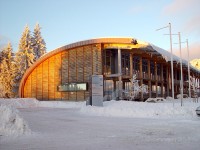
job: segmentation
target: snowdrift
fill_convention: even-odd
[[[22,117],[19,116],[18,111],[17,109],[24,108],[44,107],[57,108],[79,108],[86,104],[84,103],[86,102],[72,102],[52,101],[39,101],[33,98],[26,98],[6,99],[0,98],[0,136],[15,135],[19,135],[31,133],[31,131],[28,126],[27,124]]]
[[[0,98],[0,104],[3,104],[7,106],[18,108],[25,108],[42,107],[59,108],[79,108],[85,105],[85,102],[78,102],[62,101],[38,101],[37,99],[33,98],[26,98],[6,99]]]
[[[0,107],[0,136],[15,135],[17,136],[23,134],[27,134],[31,133],[31,132],[27,124],[24,120],[23,118],[18,115],[18,111],[15,108],[11,107],[1,104]]]
[[[18,110],[15,108],[24,108],[39,107],[62,108],[73,108],[78,109],[80,114],[96,116],[115,117],[141,118],[154,118],[185,119],[192,119],[197,117],[195,110],[200,104],[200,103],[196,103],[192,102],[192,99],[184,99],[183,106],[182,108],[180,104],[180,100],[175,100],[167,98],[167,100],[161,101],[155,101],[155,103],[143,102],[126,101],[120,100],[122,101],[117,101],[113,100],[104,102],[104,107],[86,106],[86,102],[77,102],[55,101],[39,101],[35,99],[31,99],[25,98],[27,99],[0,99],[0,135],[17,135],[26,134],[31,132],[26,122],[18,114]]]
[[[198,103],[194,103],[190,101],[184,102],[184,106],[182,107],[181,108],[180,102],[175,102],[174,107],[172,102],[168,103],[170,102],[154,103],[126,101],[115,101],[111,100],[113,101],[104,102],[104,107],[86,106],[81,108],[81,113],[86,114],[97,116],[115,117],[119,117],[140,118],[174,118],[176,119],[181,118],[190,119],[196,117],[197,117],[196,114],[195,110],[200,104]]]
[[[39,101],[37,99],[33,98],[14,98],[8,99],[0,98],[0,104],[2,104],[10,107],[21,108],[25,108],[38,107],[39,103]]]

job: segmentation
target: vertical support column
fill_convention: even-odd
[[[133,73],[133,55],[134,54],[130,53],[130,75],[132,79]]]
[[[143,82],[143,77],[142,64],[142,57],[140,55],[140,86],[142,86]],[[141,99],[143,102],[144,97],[143,99],[143,92],[141,92]]]
[[[185,88],[184,83],[184,71],[182,69],[182,91],[181,92],[183,96],[184,93],[184,86]],[[183,97],[182,96],[182,98],[183,98]]]
[[[155,78],[156,92],[156,97],[158,97],[158,89],[157,86],[158,88],[158,83],[157,78],[158,80],[157,75],[157,64],[155,60],[154,65],[155,71],[154,75],[155,73]]]
[[[148,82],[149,92],[149,97],[151,98],[152,97],[151,92],[151,77],[150,64],[150,60],[148,58],[148,80],[149,78]]]
[[[179,92],[178,87],[179,84],[180,86],[180,82],[176,82],[178,81],[177,78],[177,70],[175,66],[174,68],[174,80],[175,82],[174,81],[175,85],[174,93],[175,93]],[[178,84],[177,85],[177,83],[178,83]],[[174,95],[175,97],[175,94]]]
[[[161,64],[161,96],[164,97],[163,88],[163,81],[164,83],[163,78],[163,64]]]
[[[167,84],[166,82],[167,90],[167,96],[169,96],[169,69],[167,64],[166,69],[166,78]]]
[[[121,65],[121,50],[122,49],[118,48],[118,70],[119,78],[118,76],[119,82],[119,98],[122,98],[122,72],[121,68],[122,70]]]

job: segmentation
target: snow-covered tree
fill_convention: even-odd
[[[35,59],[34,57],[35,61],[39,58],[44,54],[46,53],[46,44],[44,40],[41,35],[41,31],[40,30],[41,28],[38,23],[37,23],[34,29],[32,40],[33,44],[33,49],[35,57]]]
[[[197,89],[199,88],[199,85],[197,81],[194,77],[190,76],[190,83],[191,87],[192,97],[196,98],[195,99],[195,102],[199,102],[198,101]]]
[[[15,57],[15,82],[17,87],[18,87],[21,79],[26,71],[34,62],[34,58],[35,58],[33,50],[32,38],[30,32],[29,27],[26,25],[21,37],[20,42],[18,48],[18,50]]]
[[[7,46],[4,48],[3,49],[1,53],[1,59],[0,72],[0,76],[1,92],[1,96],[7,98],[13,97],[14,95],[13,89],[14,77],[13,62],[12,51],[12,47],[10,41]]]
[[[137,76],[136,74],[133,74],[133,76],[130,80],[131,84],[130,90],[131,88],[130,93],[130,99],[133,100],[134,100],[136,96],[139,96],[137,95],[141,92],[144,93],[148,93],[148,86],[147,86],[143,84],[140,86],[139,87],[138,80],[136,80]]]

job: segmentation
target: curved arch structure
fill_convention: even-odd
[[[104,75],[104,93],[109,95],[108,84],[111,84],[111,91],[116,90],[118,82],[118,77],[116,76],[119,72],[119,69],[117,65],[119,61],[123,64],[121,69],[122,73],[123,88],[128,88],[129,80],[134,71],[138,73],[138,78],[141,82],[147,84],[150,88],[149,93],[146,97],[152,97],[152,86],[156,85],[156,95],[161,94],[162,96],[166,96],[170,94],[170,87],[168,83],[168,76],[163,75],[163,71],[169,75],[170,66],[167,59],[170,55],[169,53],[151,44],[131,38],[100,38],[96,39],[92,39],[74,43],[58,48],[44,55],[29,68],[24,75],[21,81],[19,89],[19,97],[33,97],[42,100],[74,100],[74,101],[87,99],[90,95],[90,76],[94,74],[100,74]],[[81,90],[77,90],[69,89],[61,90],[58,88],[71,83],[75,85],[78,83],[87,83],[88,88]],[[118,50],[120,50],[122,56],[121,60],[118,59]],[[199,75],[197,70],[193,69],[192,74]],[[158,85],[162,90],[160,94],[158,91]],[[156,73],[156,71],[161,71],[161,73]],[[156,79],[152,79],[154,74]],[[169,91],[164,93],[164,89]],[[148,79],[144,77],[148,75]],[[159,76],[161,80],[157,80]],[[140,99],[144,99],[143,95]],[[178,63],[178,60],[175,56],[176,60]]]

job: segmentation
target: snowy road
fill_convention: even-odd
[[[67,150],[123,150],[131,149],[130,150],[138,149],[145,150],[143,149],[162,150],[174,150],[172,149],[181,150],[197,150],[200,146],[200,118],[195,118],[192,120],[176,119],[159,119],[131,118],[109,117],[102,117],[88,116],[80,113],[79,109],[65,108],[24,108],[19,110],[21,115],[27,122],[33,133],[30,135],[25,135],[17,137],[0,137],[0,150],[56,150],[60,149]]]

